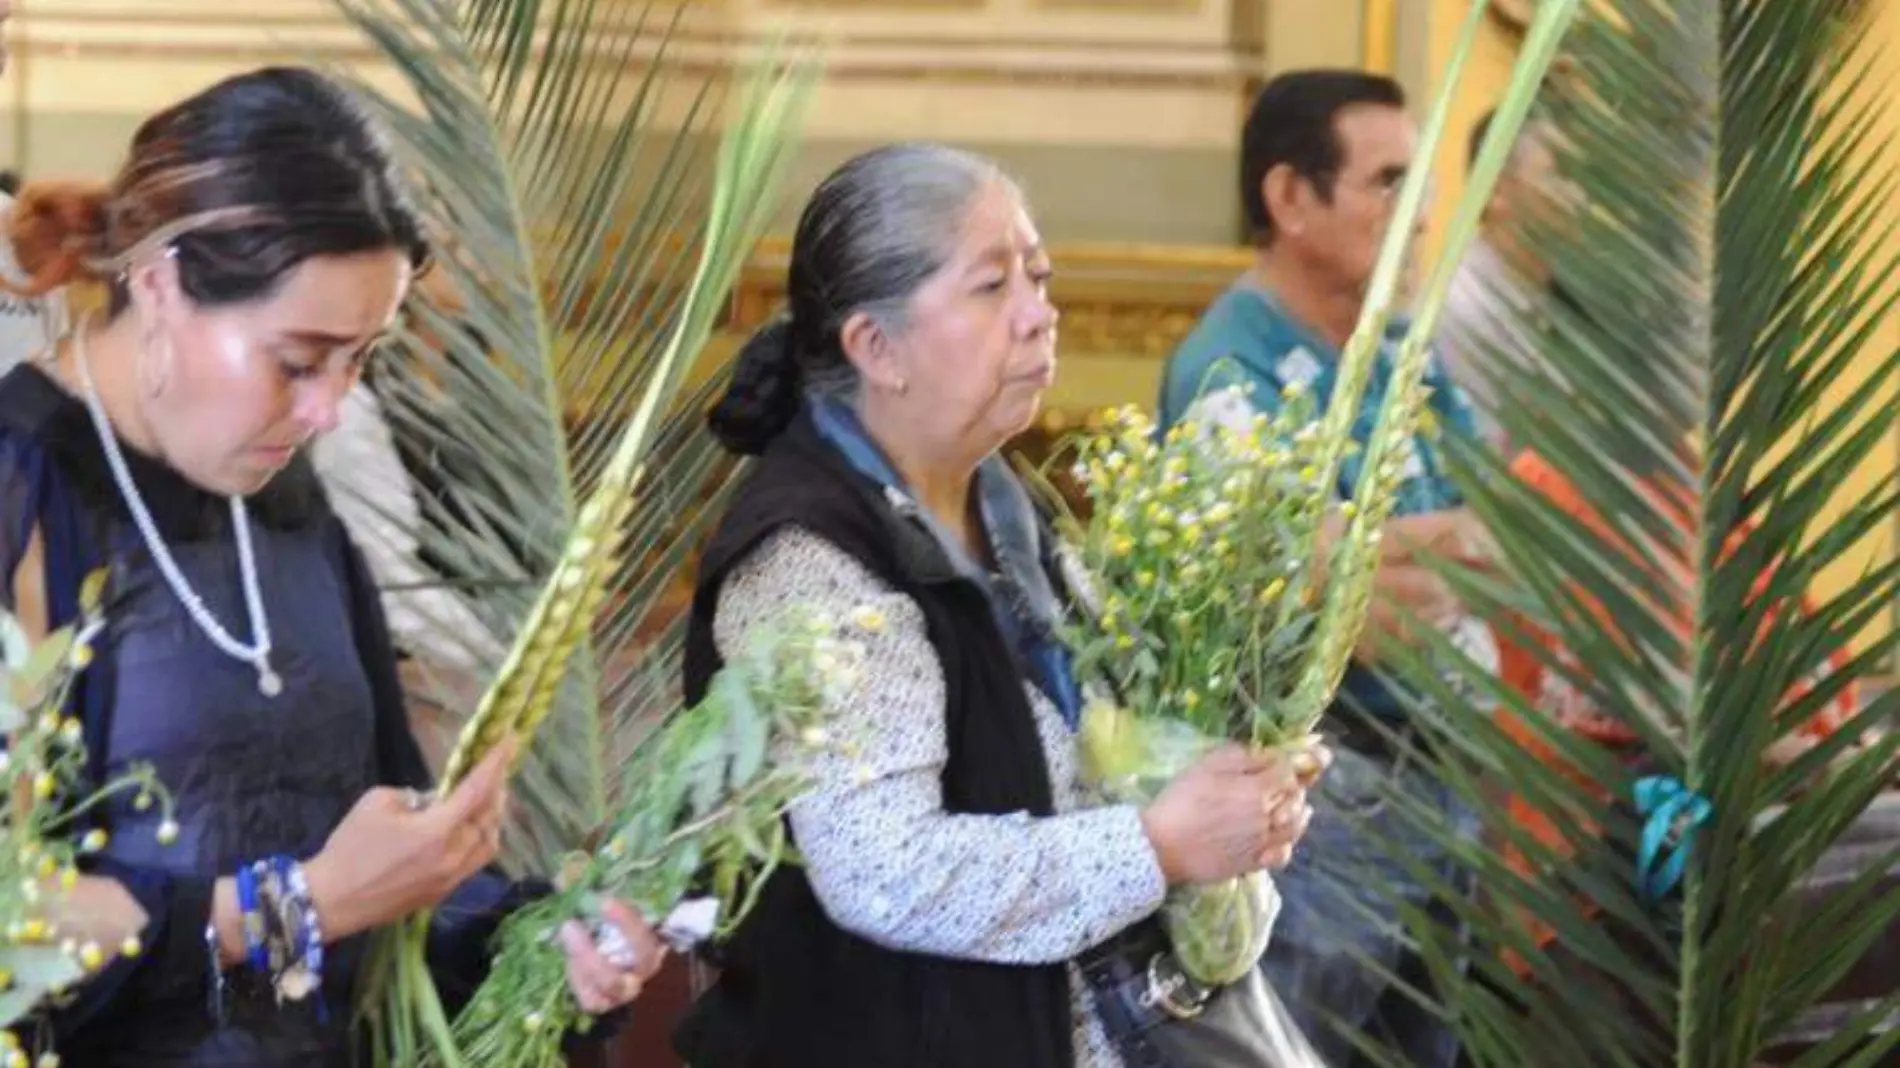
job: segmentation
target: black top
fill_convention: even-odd
[[[248,502],[261,592],[284,689],[275,699],[259,693],[256,670],[215,648],[159,574],[132,523],[84,405],[29,363],[0,378],[0,563],[13,575],[36,528],[43,536],[49,621],[56,628],[74,619],[79,580],[102,565],[111,567],[104,632],[74,692],[72,712],[84,723],[91,777],[96,783],[135,764],[151,765],[176,802],[177,841],[157,843],[158,807],[140,810],[131,796],[119,796],[100,814],[111,844],[88,868],[121,880],[151,916],[141,957],[120,961],[82,988],[78,1000],[55,1017],[59,1049],[68,1064],[328,1068],[352,1063],[352,993],[361,963],[361,937],[331,947],[326,967],[327,1014],[312,1001],[279,1008],[255,978],[235,973],[225,999],[227,1024],[220,1028],[210,1012],[210,962],[204,938],[213,883],[245,862],[280,853],[306,859],[317,851],[360,795],[376,784],[427,787],[431,777],[408,725],[393,651],[368,569],[330,509],[312,468],[301,457]],[[127,449],[125,454],[142,498],[185,577],[218,622],[239,641],[251,640],[226,500],[190,485],[163,464]],[[485,873],[462,888],[436,943],[445,995],[462,997],[482,975],[485,942],[500,915],[529,889]]]

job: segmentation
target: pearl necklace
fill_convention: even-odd
[[[282,693],[283,681],[270,664],[272,641],[263,605],[250,533],[247,507],[241,495],[228,498],[238,555],[242,588],[254,641],[249,645],[239,642],[219,624],[178,567],[140,495],[95,386],[89,367],[85,323],[74,334],[75,361],[88,409],[100,439],[115,482],[150,555],[167,584],[202,632],[226,655],[254,666],[258,673],[258,690],[271,699]]]

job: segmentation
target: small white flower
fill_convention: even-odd
[[[545,1021],[543,1015],[538,1012],[532,1012],[523,1017],[523,1026],[525,1030],[531,1033],[539,1031]]]
[[[159,826],[156,833],[157,840],[162,845],[168,845],[176,841],[180,833],[180,827],[174,819],[166,818]]]
[[[815,748],[824,746],[829,741],[829,736],[823,727],[806,727],[800,734],[800,741],[808,747]]]

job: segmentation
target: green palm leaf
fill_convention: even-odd
[[[1428,767],[1486,821],[1486,840],[1464,841],[1444,814],[1395,790],[1388,799],[1403,826],[1381,849],[1404,865],[1423,841],[1443,846],[1483,891],[1476,898],[1439,872],[1410,865],[1465,931],[1420,907],[1405,907],[1409,936],[1435,978],[1416,998],[1455,1022],[1476,1064],[1744,1068],[1760,1063],[1801,1015],[1822,1001],[1900,914],[1894,835],[1818,899],[1807,884],[1832,847],[1869,816],[1892,773],[1900,738],[1878,732],[1900,707],[1891,693],[1871,701],[1826,742],[1777,769],[1765,753],[1889,658],[1897,637],[1860,642],[1900,595],[1900,568],[1884,563],[1803,607],[1821,574],[1840,569],[1892,516],[1900,491],[1891,477],[1847,495],[1851,477],[1894,439],[1898,353],[1876,348],[1874,324],[1894,310],[1898,264],[1887,252],[1893,174],[1869,120],[1879,109],[1854,5],[1835,0],[1621,0],[1587,7],[1566,45],[1574,74],[1551,82],[1543,100],[1583,208],[1560,226],[1528,224],[1527,239],[1548,252],[1573,303],[1537,329],[1542,360],[1527,367],[1497,352],[1490,366],[1506,431],[1573,489],[1589,522],[1517,481],[1500,458],[1454,447],[1469,500],[1501,545],[1501,575],[1448,575],[1476,611],[1633,740],[1613,747],[1573,732],[1548,707],[1509,690],[1443,640],[1393,657],[1429,746]],[[1669,775],[1712,804],[1674,893],[1649,901],[1635,885],[1644,817],[1631,798],[1639,776]],[[1805,1053],[1801,1065],[1873,1065],[1900,1046],[1900,1030],[1885,1030],[1894,1001],[1837,1027],[1835,1040]],[[1553,848],[1503,818],[1501,788],[1548,817],[1570,848]],[[1532,756],[1491,713],[1505,709],[1555,757]],[[1528,933],[1531,919],[1557,933],[1557,958]],[[1531,877],[1503,861],[1505,846],[1522,853]],[[1522,972],[1505,965],[1505,949],[1526,959]]]
[[[381,359],[377,389],[388,422],[427,491],[395,533],[426,572],[403,589],[434,594],[422,638],[410,650],[421,695],[451,712],[442,727],[453,734],[499,667],[623,434],[632,426],[642,470],[623,563],[608,585],[606,603],[514,785],[518,810],[508,856],[516,866],[548,872],[564,854],[584,845],[612,806],[614,755],[672,702],[651,681],[667,668],[664,607],[688,561],[685,550],[734,472],[697,424],[709,391],[686,386],[724,297],[769,215],[806,94],[741,94],[729,68],[675,62],[667,46],[692,5],[642,7],[591,0],[336,0],[400,75],[403,92],[393,95],[357,79],[415,175],[420,198],[440,240],[439,281],[412,304],[404,334]],[[721,127],[741,123],[746,131],[724,190],[715,189]],[[766,66],[809,86],[811,64],[766,60]],[[363,478],[349,487],[368,501],[386,499],[391,488]]]

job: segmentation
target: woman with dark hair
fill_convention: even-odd
[[[777,873],[720,958],[721,978],[683,1024],[675,1043],[694,1068],[929,1066],[940,1068],[1099,1068],[1128,1064],[1285,1065],[1271,1038],[1242,1021],[1209,1053],[1179,1054],[1169,1016],[1231,1011],[1241,999],[1184,984],[1151,920],[1170,885],[1218,880],[1286,862],[1308,819],[1305,786],[1289,762],[1234,747],[1212,753],[1147,807],[1091,804],[1077,784],[1074,735],[1085,701],[1056,627],[1067,603],[1057,544],[996,450],[1030,424],[1055,370],[1056,312],[1045,291],[1052,269],[1020,190],[990,162],[944,146],[905,143],[850,160],[815,191],[794,234],[787,315],[748,342],[710,424],[732,451],[760,456],[703,557],[687,636],[686,689],[697,700],[728,653],[797,604],[849,623],[865,652],[856,684],[830,712],[838,745],[788,819],[803,865]]]
[[[171,818],[140,797],[118,797],[103,814],[78,884],[59,904],[62,933],[120,953],[54,1019],[65,1059],[88,1066],[343,1066],[353,1062],[352,999],[365,933],[428,906],[443,906],[431,954],[446,997],[463,996],[482,975],[487,936],[511,904],[539,890],[491,874],[505,802],[505,754],[497,754],[441,804],[428,804],[429,774],[406,721],[393,653],[373,585],[303,454],[310,440],[337,425],[339,407],[430,251],[380,135],[347,93],[308,70],[271,68],[228,80],[146,121],[111,187],[27,186],[9,228],[17,257],[39,291],[90,278],[110,286],[110,314],[82,325],[45,360],[20,365],[0,380],[0,550],[8,569],[7,606],[35,632],[71,623],[84,577],[108,568],[107,623],[69,709],[83,726],[93,783],[136,763],[152,766],[176,803]],[[628,1002],[661,961],[660,945],[639,918],[620,908],[612,916],[637,949],[637,967],[610,963],[577,925],[566,931],[571,983],[584,1007],[601,1014]]]

